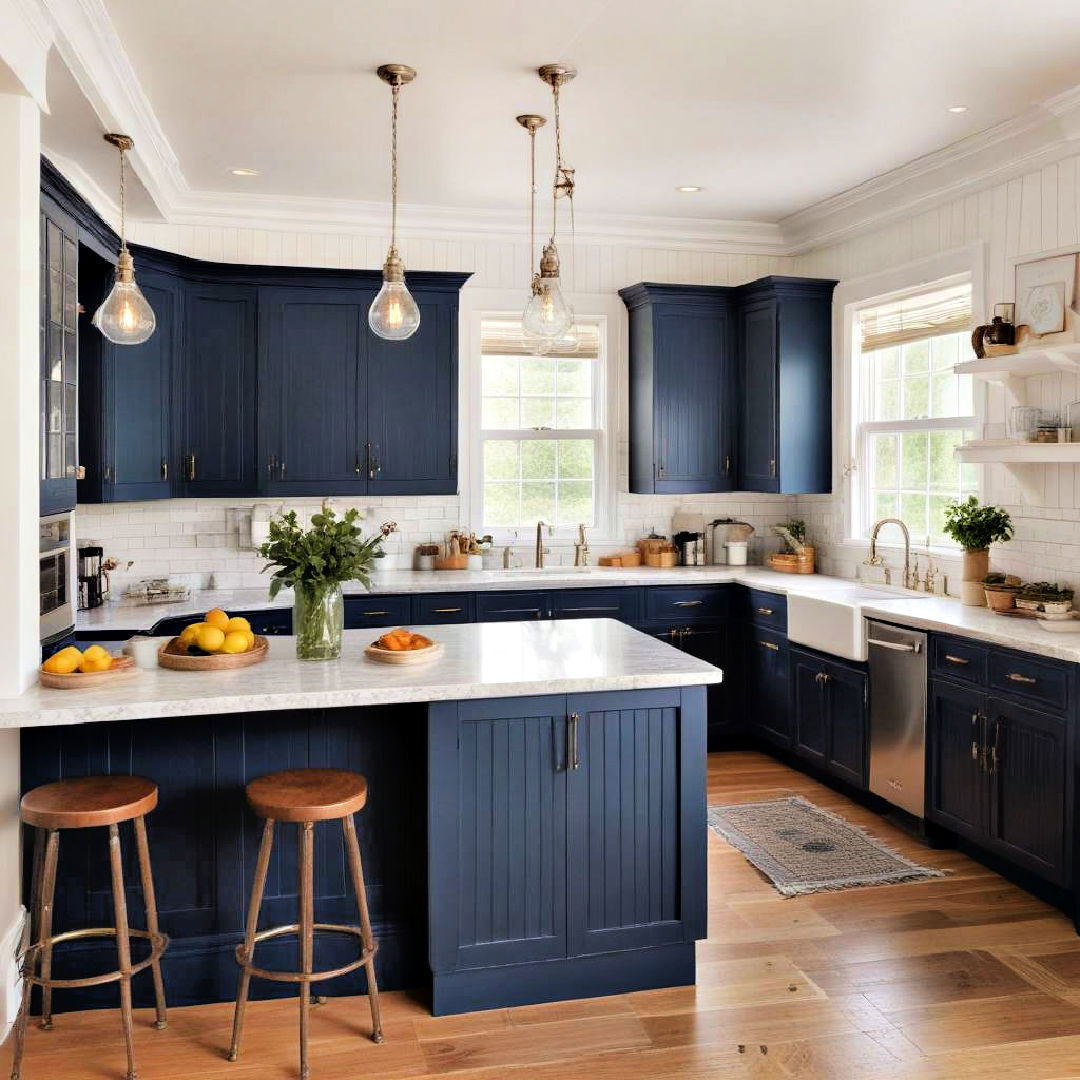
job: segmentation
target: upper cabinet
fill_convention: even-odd
[[[639,493],[723,492],[733,490],[786,493],[825,493],[831,490],[831,298],[835,281],[770,276],[737,288],[644,283],[620,291],[630,311],[630,492]]]
[[[734,376],[734,311],[729,290],[721,288],[676,286],[645,283],[619,292],[630,311],[630,492],[674,494],[729,491],[735,486],[735,447],[731,390]]]

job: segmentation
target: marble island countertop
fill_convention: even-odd
[[[346,631],[342,659],[328,662],[298,662],[293,637],[270,637],[268,660],[254,667],[218,672],[183,672],[163,669],[137,670],[133,675],[87,690],[60,690],[35,687],[16,698],[0,699],[0,728],[23,728],[106,721],[292,709],[305,709],[703,685],[722,681],[720,669],[611,619],[450,625],[427,628],[426,633],[444,646],[440,654],[428,662],[399,667],[366,660],[362,651],[377,635],[370,630]]]

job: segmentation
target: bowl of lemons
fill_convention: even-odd
[[[95,644],[81,650],[75,646],[69,646],[56,652],[42,663],[40,671],[40,681],[42,685],[54,688],[69,689],[103,683],[116,676],[133,674],[135,670],[133,659],[127,656],[114,656],[100,645]]]
[[[162,645],[158,653],[159,666],[179,670],[219,670],[245,667],[262,662],[268,654],[268,643],[265,637],[254,634],[247,619],[240,617],[230,617],[226,611],[216,608],[206,613],[202,621],[194,622],[185,627],[181,634]]]

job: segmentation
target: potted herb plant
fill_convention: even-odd
[[[1049,582],[1035,582],[1025,584],[1019,591],[1016,602],[1018,607],[1033,611],[1042,611],[1049,614],[1065,614],[1072,608],[1074,590],[1067,587],[1059,587]]]
[[[344,618],[342,583],[356,580],[370,590],[370,577],[375,561],[384,557],[383,541],[398,528],[394,522],[382,523],[378,534],[364,539],[357,524],[358,510],[350,509],[339,519],[331,508],[324,505],[320,512],[313,515],[308,529],[301,527],[293,510],[269,522],[269,538],[259,549],[259,554],[269,561],[264,570],[275,568],[269,591],[272,600],[283,586],[294,590],[293,624],[297,658],[307,660],[337,659],[341,653]]]
[[[950,503],[945,510],[944,532],[964,549],[961,598],[965,605],[982,607],[985,603],[984,579],[989,569],[989,548],[991,544],[1010,540],[1013,535],[1013,527],[1009,513],[1000,507],[981,505],[975,496],[970,496],[966,501]]]

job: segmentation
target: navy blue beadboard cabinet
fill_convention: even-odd
[[[676,494],[738,490],[793,494],[826,493],[831,490],[831,298],[836,281],[772,276],[739,287],[693,286],[642,283],[619,291],[630,312],[630,492]]]

